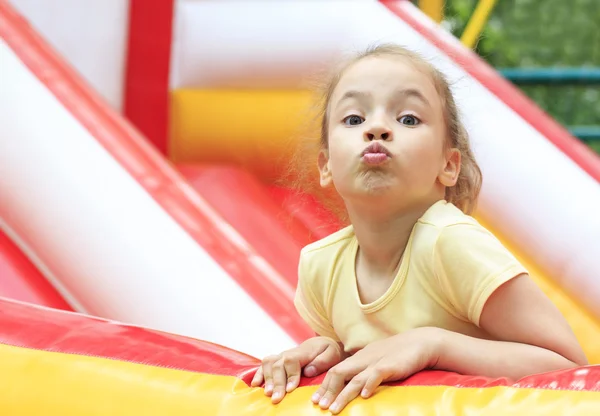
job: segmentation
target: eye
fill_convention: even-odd
[[[399,118],[398,121],[402,124],[406,126],[415,126],[419,124],[420,124],[420,120],[416,117],[411,115],[404,115]]]
[[[353,126],[361,124],[364,120],[363,118],[357,115],[351,115],[346,117],[342,120],[344,124]]]

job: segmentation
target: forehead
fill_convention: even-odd
[[[397,56],[381,56],[377,57],[367,57],[351,65],[344,73],[334,91],[332,98],[334,102],[341,97],[348,90],[368,91],[376,94],[390,92],[402,88],[413,88],[418,90],[432,103],[439,100],[430,70],[423,64],[412,61],[408,58]]]

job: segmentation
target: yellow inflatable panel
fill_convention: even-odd
[[[32,306],[0,299],[0,390],[0,415],[86,415],[90,416],[143,415],[219,416],[324,415],[329,413],[312,404],[310,398],[323,380],[323,375],[313,379],[303,378],[299,388],[285,397],[279,405],[273,405],[261,388],[248,386],[260,362],[254,358],[221,346],[171,334],[120,324],[82,315]],[[509,415],[593,415],[600,407],[600,367],[583,367],[527,377],[515,382],[505,379],[465,376],[443,371],[427,371],[416,374],[406,380],[384,385],[369,399],[358,398],[351,402],[341,415],[367,416],[384,414],[417,416],[446,414]]]
[[[239,377],[189,372],[88,356],[35,351],[23,348],[0,345],[0,387],[3,392],[0,402],[0,414],[7,415],[115,416],[148,415],[176,415],[180,416],[219,415],[249,415],[264,416],[287,415],[330,415],[311,403],[310,398],[318,386],[300,387],[277,405],[273,405],[260,388],[251,388]],[[587,416],[594,415],[600,405],[600,393],[591,391],[569,391],[505,387],[474,388],[439,386],[383,386],[372,398],[365,400],[359,398],[349,404],[342,414],[357,416],[369,416],[383,414],[426,416],[443,414],[520,415],[560,415]]]
[[[230,163],[247,168],[262,179],[271,180],[277,179],[283,169],[287,169],[289,161],[298,141],[303,134],[318,134],[307,123],[313,112],[314,97],[311,92],[299,90],[201,90],[178,89],[171,92],[169,155],[175,163]]]

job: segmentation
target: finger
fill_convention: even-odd
[[[301,364],[299,360],[295,357],[291,357],[284,361],[284,366],[287,377],[287,383],[285,387],[285,391],[289,393],[290,392],[297,388],[300,382],[301,374]]]
[[[352,377],[354,374],[351,375],[347,372],[342,369],[338,369],[334,368],[328,372],[329,379],[326,386],[323,390],[322,396],[318,402],[319,406],[323,409],[328,409],[340,392],[341,392],[345,385],[346,380]]]
[[[374,393],[377,388],[383,381],[383,377],[380,373],[374,372],[366,382],[360,394],[364,398],[369,398]]]
[[[311,397],[311,399],[314,404],[318,404],[321,399],[327,390],[331,377],[329,373],[328,371],[323,381],[317,390]]]
[[[384,367],[375,366],[373,370],[370,373],[361,392],[361,396],[364,398],[369,398],[374,393],[378,386],[389,377],[390,371]]]
[[[264,380],[263,374],[262,365],[258,368],[251,382],[251,386],[254,387],[256,387],[261,386]]]
[[[365,384],[368,377],[368,370],[366,370],[361,373],[355,376],[342,390],[337,396],[329,408],[329,409],[334,415],[342,411],[346,405],[360,394]]]
[[[315,404],[320,402],[328,390],[335,390],[341,384],[337,392],[341,391],[345,382],[351,379],[359,373],[367,368],[367,366],[363,360],[358,360],[354,357],[350,357],[343,362],[331,368],[327,373],[323,382],[318,390],[313,395],[311,399]],[[333,382],[333,387],[329,385]]]
[[[334,366],[334,365],[338,364],[342,353],[339,346],[335,345],[329,345],[323,352],[318,355],[310,362],[306,364],[304,371],[304,375],[307,377],[314,377],[328,370]]]
[[[284,364],[286,358],[282,357],[277,361],[273,364],[272,369],[273,391],[272,396],[272,400],[274,404],[280,402],[285,394],[285,390],[287,381],[287,376]]]
[[[272,395],[273,389],[272,365],[274,363],[269,359],[263,361],[263,367],[262,365],[263,372],[263,376],[265,385],[264,390],[265,395],[270,396]]]

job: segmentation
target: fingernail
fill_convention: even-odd
[[[272,391],[273,387],[273,385],[269,383],[265,385],[265,391],[266,393],[270,393]]]
[[[339,407],[340,407],[338,403],[333,403],[330,408],[329,410],[333,412],[337,412],[339,411]]]
[[[361,395],[363,398],[367,398],[368,396],[369,395],[367,390],[363,389],[361,393]]]
[[[286,391],[289,392],[294,389],[294,383],[292,382],[288,382],[290,383],[287,383],[286,387]]]
[[[315,403],[318,403],[320,398],[320,395],[318,393],[314,393],[312,397],[311,396],[311,400]]]
[[[312,377],[316,375],[316,368],[313,366],[307,366],[305,370],[305,375],[308,377]]]
[[[279,400],[282,396],[281,392],[275,392],[272,397],[272,400]]]
[[[329,403],[329,401],[326,397],[322,398],[319,402],[319,406],[323,407],[327,407]]]

